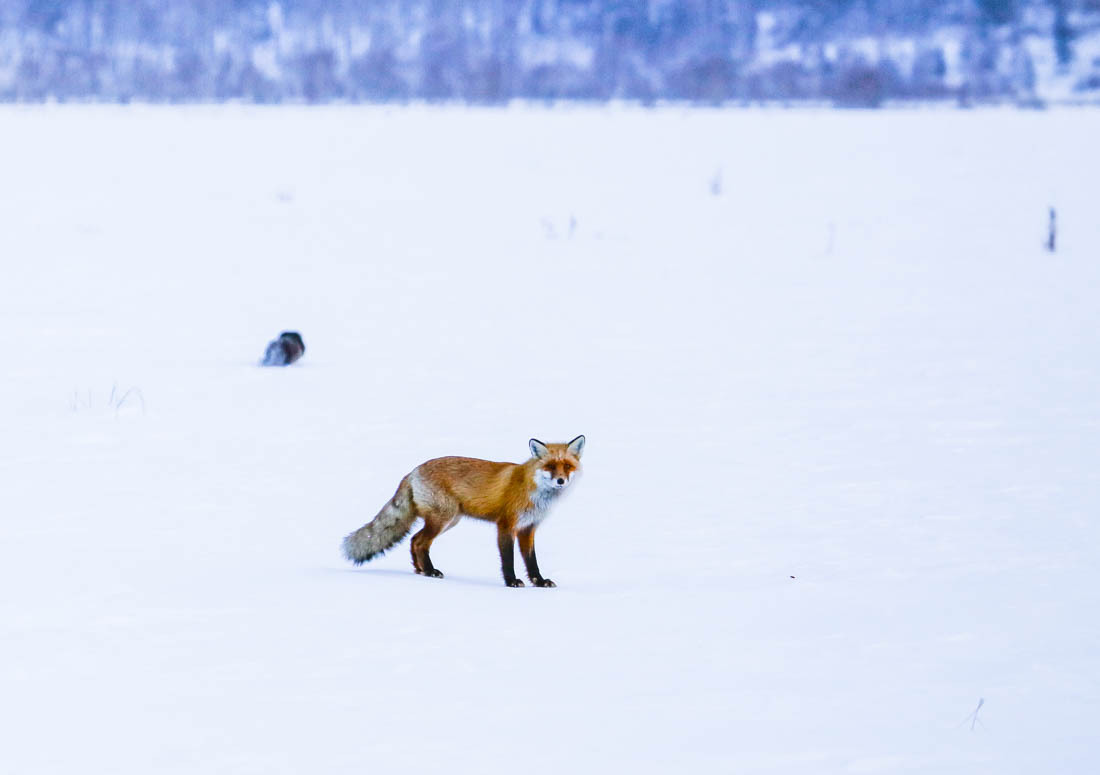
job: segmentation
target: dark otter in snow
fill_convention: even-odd
[[[277,339],[269,343],[265,352],[261,365],[266,366],[285,366],[295,362],[306,352],[303,340],[298,332],[288,331],[280,334]]]

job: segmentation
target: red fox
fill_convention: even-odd
[[[523,464],[492,462],[473,458],[447,457],[429,460],[404,477],[392,499],[386,503],[373,520],[344,539],[343,550],[349,561],[361,564],[387,551],[407,535],[418,517],[423,519],[425,525],[411,540],[412,563],[416,574],[439,578],[444,576],[431,562],[429,550],[434,539],[467,516],[496,523],[502,573],[507,587],[524,587],[514,572],[514,543],[517,538],[529,579],[535,587],[555,587],[555,583],[541,574],[535,555],[534,537],[536,529],[558,498],[578,475],[586,437],[582,435],[565,444],[546,444],[536,439],[528,441],[532,457]]]

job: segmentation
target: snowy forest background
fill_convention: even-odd
[[[373,102],[417,100],[499,103],[514,99],[684,101],[708,103],[826,101],[842,105],[871,106],[898,100],[945,100],[968,104],[990,101],[1024,104],[1100,102],[1100,0],[558,0],[18,0],[0,0],[0,99],[7,101],[201,102],[235,100],[254,102]]]

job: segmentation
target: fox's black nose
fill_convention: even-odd
[[[560,477],[556,480],[559,485],[563,485],[565,483],[565,479]]]

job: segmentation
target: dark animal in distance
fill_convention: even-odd
[[[289,331],[281,333],[277,339],[269,343],[260,365],[267,366],[284,366],[292,364],[301,358],[305,351],[304,341],[298,332]]]

